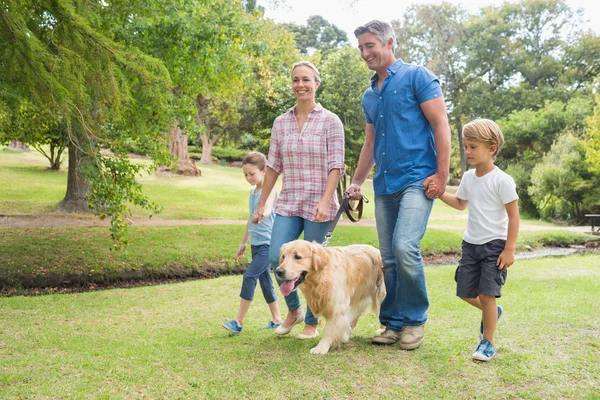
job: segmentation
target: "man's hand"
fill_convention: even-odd
[[[347,191],[349,195],[349,199],[354,200],[359,200],[363,197],[362,196],[359,184],[351,184]]]
[[[445,192],[447,176],[443,176],[438,173],[430,176],[423,182],[423,187],[426,192],[426,196],[431,199],[437,198]]]

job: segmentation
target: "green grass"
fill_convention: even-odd
[[[217,165],[198,165],[202,172],[202,177],[182,177],[141,176],[138,180],[142,183],[144,192],[150,199],[163,207],[163,212],[157,217],[165,219],[246,219],[248,194],[251,187],[245,180],[240,168],[224,167]],[[35,151],[28,153],[19,153],[3,150],[0,153],[0,185],[3,189],[0,193],[0,215],[41,215],[51,213],[56,205],[62,200],[66,192],[67,174],[67,162],[63,162],[63,170],[56,172],[48,171],[48,164],[44,157]],[[458,229],[466,227],[466,211],[458,211],[439,201],[435,201],[432,211],[432,224],[456,225]],[[374,199],[372,181],[367,181],[362,187],[363,194],[370,200],[364,206],[363,218],[368,219],[374,218]],[[133,207],[132,215],[138,217],[147,217],[147,211]],[[526,222],[539,224],[539,220]],[[282,187],[280,179],[276,188]]]
[[[244,260],[236,260],[234,256],[244,231],[244,225],[190,225],[184,226],[131,227],[131,243],[126,252],[110,251],[111,240],[107,229],[100,227],[75,228],[71,227],[0,229],[0,239],[3,249],[0,253],[0,293],[11,294],[43,288],[84,287],[91,285],[114,285],[122,281],[198,277],[239,272],[243,269],[249,260],[249,251]],[[556,245],[583,244],[596,239],[590,235],[559,231],[528,231],[521,234],[518,244],[520,250],[545,245]],[[460,253],[462,231],[428,229],[423,239],[421,249],[424,256]],[[372,227],[342,226],[336,227],[330,246],[345,245],[356,243],[365,243],[378,247],[376,229]]]
[[[600,325],[600,297],[600,257],[579,256],[521,261],[512,267],[500,302],[506,311],[499,324],[496,336],[497,358],[488,364],[474,363],[470,357],[476,343],[480,314],[454,295],[453,266],[425,268],[431,303],[424,347],[409,353],[396,347],[373,347],[369,341],[379,323],[371,313],[360,319],[351,342],[323,357],[308,354],[317,340],[300,341],[293,338],[299,327],[288,337],[276,337],[273,333],[256,330],[268,321],[269,313],[259,292],[247,317],[243,334],[231,337],[219,324],[235,314],[239,302],[240,276],[166,285],[65,295],[0,298],[0,399],[42,398],[131,399],[148,398],[189,399],[288,398],[331,399],[387,398],[464,399],[482,398],[565,399],[598,398],[600,391],[599,337]],[[287,309],[280,298],[282,312]]]

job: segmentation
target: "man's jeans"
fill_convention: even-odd
[[[301,233],[304,231],[304,239],[308,241],[315,241],[319,243],[323,243],[331,221],[321,222],[313,222],[300,217],[289,217],[276,214],[271,234],[270,255],[271,270],[275,271],[279,264],[279,256],[282,245],[299,238]],[[284,298],[289,311],[297,310],[301,305],[297,289]],[[304,322],[308,325],[316,325],[318,320],[313,314],[308,306]],[[279,285],[284,282],[275,277]]]
[[[380,322],[389,329],[399,331],[405,326],[420,326],[426,322],[429,303],[427,293],[424,271],[420,249],[420,242],[425,232],[433,201],[426,197],[422,180],[411,184],[401,191],[391,195],[375,195],[375,215],[380,249],[383,261],[383,266],[387,295],[381,306],[380,313]]]

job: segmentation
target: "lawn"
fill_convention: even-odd
[[[373,347],[369,341],[378,324],[375,316],[368,314],[360,320],[350,343],[324,356],[309,355],[317,340],[302,341],[256,330],[268,320],[268,310],[259,292],[247,318],[244,330],[240,336],[231,336],[219,325],[234,315],[239,301],[240,277],[236,276],[157,286],[63,295],[0,298],[0,398],[172,399],[237,398],[282,399],[296,398],[325,399],[366,398],[465,399],[482,398],[567,399],[596,398],[600,397],[600,310],[594,304],[600,304],[600,257],[573,256],[520,261],[512,267],[500,302],[506,311],[499,324],[496,339],[498,357],[488,364],[474,363],[470,357],[475,345],[479,322],[478,312],[454,296],[453,266],[425,268],[431,303],[423,348],[409,352],[394,347]]]

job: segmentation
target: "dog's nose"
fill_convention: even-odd
[[[285,271],[279,268],[278,267],[275,271],[276,276],[281,280],[284,280],[285,275]]]

